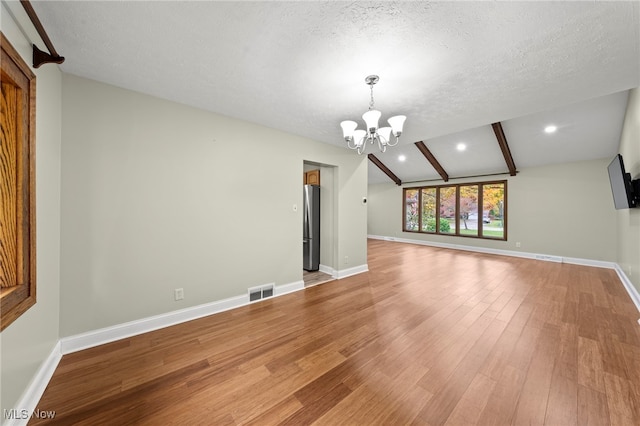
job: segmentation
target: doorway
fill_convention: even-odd
[[[309,180],[311,184],[318,184],[320,188],[320,249],[319,270],[310,272],[303,269],[303,279],[305,287],[323,283],[335,279],[335,270],[337,249],[335,245],[337,241],[337,222],[336,218],[337,206],[337,167],[335,166],[311,161],[303,161],[303,184]],[[305,219],[301,217],[301,222]]]

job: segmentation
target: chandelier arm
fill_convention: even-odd
[[[352,149],[352,150],[357,148],[359,147],[355,144],[355,141],[353,137],[347,140],[347,144],[348,148]],[[352,147],[351,142],[353,142],[354,144]]]
[[[378,145],[379,149],[382,153],[386,152],[386,150],[387,144],[384,143],[381,137],[379,137],[378,140]]]
[[[366,148],[366,144],[364,142],[362,145],[357,147],[357,151],[359,155],[362,155],[364,152]]]
[[[397,136],[395,136],[395,142],[392,143],[390,139],[387,145],[392,147],[397,145],[399,141],[399,137]],[[391,139],[393,138],[389,138]]]

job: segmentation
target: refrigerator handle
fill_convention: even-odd
[[[304,189],[303,200],[303,236],[305,239],[309,239],[311,232],[310,223],[310,219],[309,196],[308,189],[305,185]]]

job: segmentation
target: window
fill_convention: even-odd
[[[465,185],[459,187],[460,199],[459,197],[460,215],[460,235],[478,236],[479,227],[478,216],[478,185]]]
[[[424,232],[435,232],[437,219],[436,210],[437,201],[436,203],[437,192],[435,188],[422,188],[422,201],[421,205],[422,219],[420,230]]]
[[[419,190],[415,189],[406,189],[405,192],[404,215],[404,219],[405,229],[412,231],[419,231],[419,224],[418,213],[419,209],[418,202],[418,198]]]
[[[506,180],[496,182],[470,183],[451,185],[432,186],[416,188],[404,188],[403,193],[403,202],[404,208],[403,231],[493,239],[506,240]]]
[[[35,158],[34,136],[35,110],[35,75],[2,33],[0,33],[1,59],[1,121],[2,139],[0,143],[0,331],[4,329],[36,303],[35,270]]]
[[[439,223],[438,232],[446,234],[456,234],[456,213],[458,210],[456,200],[456,187],[452,186],[453,187],[444,187],[438,188],[440,196],[439,199]]]
[[[486,213],[486,219],[483,219],[483,223],[487,223],[485,232],[484,233],[485,237],[497,238],[506,240],[506,181],[504,184],[496,183],[483,185],[483,208]]]

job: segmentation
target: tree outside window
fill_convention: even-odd
[[[506,240],[506,180],[495,182],[485,182],[421,187],[404,189],[404,209],[403,232],[413,232],[430,233],[468,237],[497,239]]]
[[[413,190],[405,190],[404,203],[404,212],[405,224],[404,229],[407,231],[419,231],[419,218],[418,214],[419,210],[418,195],[419,197],[419,189]]]

